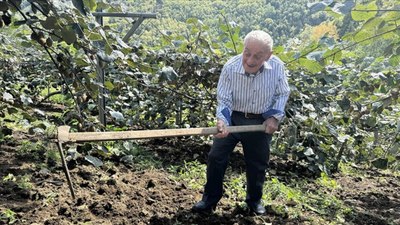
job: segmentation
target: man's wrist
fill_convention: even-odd
[[[281,122],[283,118],[283,115],[276,114],[271,116],[279,122]]]

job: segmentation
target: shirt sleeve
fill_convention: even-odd
[[[285,106],[287,102],[288,98],[290,94],[290,89],[287,78],[287,72],[285,71],[283,66],[279,68],[279,75],[278,84],[275,91],[272,109],[268,110],[267,112],[263,113],[263,115],[265,119],[272,116],[276,118],[279,121],[283,120],[283,119],[285,115]]]
[[[220,119],[224,121],[226,125],[231,125],[232,103],[232,89],[231,80],[227,71],[226,67],[225,66],[222,70],[218,83],[217,90],[217,110],[216,115],[217,119]]]

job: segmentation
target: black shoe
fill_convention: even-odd
[[[255,203],[248,203],[247,205],[251,212],[253,212],[258,215],[266,214],[265,213],[266,211],[263,205],[259,202]]]
[[[199,201],[192,207],[192,211],[198,213],[205,213],[209,214],[216,210],[216,204],[209,204],[203,201]]]

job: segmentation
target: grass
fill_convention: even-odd
[[[19,176],[21,175],[16,176],[10,173],[6,177],[5,175],[2,179],[3,182],[13,182],[20,188],[25,190],[29,190],[32,189],[32,183],[30,182],[31,178],[31,175],[27,175]]]
[[[277,215],[295,219],[300,217],[311,222],[313,224],[339,224],[345,222],[344,217],[351,212],[350,208],[346,207],[344,203],[331,194],[332,190],[341,189],[335,180],[323,173],[317,180],[295,180],[285,183],[274,177],[267,179],[264,185],[264,191],[263,200],[265,205]],[[190,188],[202,190],[206,181],[206,165],[202,164],[197,161],[185,162],[183,166],[173,166],[169,168],[175,179],[187,183]],[[246,178],[245,173],[233,173],[228,169],[225,179],[224,188],[226,196],[224,200],[233,205],[239,205],[243,203],[246,195]]]
[[[35,142],[37,143],[27,140],[23,140],[17,150],[17,155],[21,157],[28,157],[36,160],[40,158],[42,154],[46,152],[46,148],[45,147],[42,143],[41,141]]]
[[[195,161],[191,161],[189,162],[185,161],[183,166],[170,166],[167,170],[173,174],[173,179],[187,183],[190,188],[198,190],[202,189],[206,181],[206,165],[202,164],[196,160]]]
[[[61,94],[56,94],[49,97],[48,100],[49,100],[54,103],[62,104],[65,103],[66,99],[67,98],[63,95],[65,94],[59,93]],[[49,87],[49,88],[41,90],[40,94],[43,98],[47,96],[51,93],[53,93],[59,91],[59,90],[52,87]]]
[[[16,213],[10,209],[5,209],[0,211],[0,222],[2,223],[9,224],[13,224],[17,222],[16,215],[15,217]]]

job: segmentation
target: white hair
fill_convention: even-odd
[[[267,49],[267,51],[271,52],[273,47],[273,40],[271,36],[267,33],[261,30],[255,30],[250,32],[245,36],[244,41],[244,46],[250,40],[254,40],[262,43]]]

